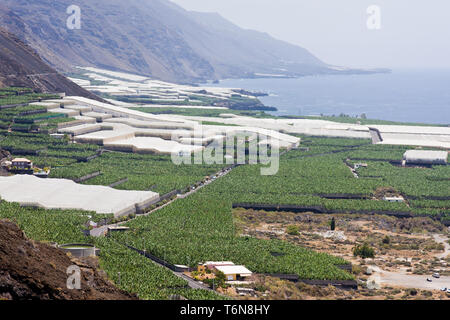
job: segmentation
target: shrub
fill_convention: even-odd
[[[407,295],[416,296],[418,292],[417,291],[416,289],[408,289],[407,291],[406,289],[405,295]]]
[[[358,256],[359,256],[364,259],[367,258],[373,258],[375,255],[374,249],[370,247],[367,243],[364,243],[362,246],[360,245],[355,246],[353,249],[353,253],[355,257]]]
[[[390,244],[390,237],[386,235],[383,239],[382,242],[384,244]]]
[[[422,291],[422,295],[426,297],[430,297],[434,294],[430,291]]]
[[[352,273],[356,275],[362,273],[362,271],[363,271],[361,266],[353,265],[352,266]]]
[[[286,229],[286,233],[290,235],[297,235],[299,234],[299,230],[298,226],[294,225],[288,225]]]

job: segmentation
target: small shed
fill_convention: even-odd
[[[255,291],[255,290],[251,288],[237,287],[235,292],[241,296],[256,296]]]
[[[65,134],[55,133],[49,135],[51,136],[51,137],[59,139],[63,139],[65,136]]]
[[[404,202],[404,198],[402,197],[393,197],[395,196],[391,197],[386,196],[384,197],[383,198],[384,201],[393,202]]]
[[[403,156],[403,160],[408,164],[417,164],[438,165],[446,165],[448,158],[448,151],[420,150],[407,150]]]
[[[355,165],[354,163],[354,168],[355,170],[361,168],[367,168],[368,166],[368,164],[366,163],[356,163]]]

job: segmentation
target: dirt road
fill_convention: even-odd
[[[433,278],[432,275],[417,275],[407,274],[406,267],[396,272],[391,272],[383,270],[376,266],[370,266],[374,273],[369,279],[368,281],[373,281],[378,284],[383,285],[395,286],[427,290],[439,290],[442,288],[450,288],[450,276],[442,276],[439,278]],[[440,234],[434,234],[433,237],[436,242],[444,244],[445,248],[444,252],[436,255],[437,258],[442,259],[448,256],[450,252],[450,246],[447,241],[449,239],[445,236]],[[431,282],[427,281],[427,278],[431,279]]]
[[[402,287],[419,289],[426,290],[439,290],[442,288],[450,288],[450,276],[442,276],[438,279],[434,278],[430,275],[416,275],[406,274],[406,271],[392,272],[385,271],[380,268],[375,266],[370,266],[375,273],[369,278],[369,281],[374,281],[381,285],[397,286]],[[428,282],[427,279],[428,278],[432,279],[432,282]]]

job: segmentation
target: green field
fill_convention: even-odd
[[[109,279],[113,281],[118,287],[129,292],[138,294],[139,298],[148,300],[159,299],[169,299],[171,295],[179,294],[191,300],[212,300],[221,299],[220,296],[209,291],[203,290],[194,290],[187,287],[187,281],[175,276],[172,272],[167,269],[157,265],[141,255],[108,238],[102,238],[95,241],[96,246],[101,249],[101,259],[100,264],[101,268],[107,272]]]
[[[360,149],[366,150],[371,148],[367,140],[349,139],[334,139],[307,137],[304,144],[311,147],[310,151],[293,150],[282,157],[278,174],[274,176],[260,176],[259,165],[239,166],[226,176],[187,199],[180,200],[148,217],[139,218],[127,224],[134,230],[119,236],[122,241],[131,242],[135,246],[146,250],[175,264],[188,264],[193,266],[200,261],[211,260],[229,260],[244,264],[256,272],[273,273],[295,273],[304,278],[323,279],[344,279],[350,276],[333,266],[345,263],[329,256],[320,256],[315,253],[277,241],[267,241],[237,236],[232,219],[231,209],[233,203],[241,203],[292,204],[302,206],[319,206],[344,213],[363,210],[372,211],[409,212],[434,217],[448,214],[448,201],[414,201],[402,203],[392,203],[373,198],[377,189],[390,187],[404,194],[418,197],[437,196],[449,196],[449,186],[450,168],[446,166],[436,166],[430,169],[396,167],[387,162],[368,162],[368,168],[359,169],[361,178],[354,177],[344,161],[354,155],[360,157]],[[374,146],[374,151],[385,155],[387,159],[400,160],[406,147],[387,148],[383,150],[382,146]],[[342,194],[364,195],[368,199],[327,199],[323,194]],[[448,179],[429,183],[419,183],[425,179],[437,177]],[[269,252],[281,252],[285,254],[282,258],[274,258]],[[337,150],[342,152],[327,154]],[[377,180],[371,177],[377,175]],[[307,265],[316,267],[310,269]]]
[[[93,221],[106,217],[103,215],[98,215],[92,212],[81,211],[77,210],[47,210],[21,207],[19,204],[0,201],[0,219],[8,219],[18,224],[28,237],[35,240],[44,241],[56,242],[60,244],[67,243],[88,243],[91,241],[84,236],[83,232],[86,228],[84,225],[90,220],[89,215]]]
[[[102,174],[85,182],[85,184],[104,185],[108,185],[126,178],[128,181],[116,187],[117,189],[128,190],[151,190],[163,194],[167,193],[174,190],[184,190],[197,182],[204,180],[206,176],[212,175],[223,167],[219,165],[176,165],[171,162],[170,156],[158,155],[144,155],[113,152],[109,152],[103,154],[99,157],[86,163],[77,163],[52,170],[51,177],[75,179],[100,170]]]
[[[27,132],[34,130],[48,131],[56,129],[59,123],[73,121],[74,119],[62,114],[47,112],[46,108],[38,106],[22,105],[27,103],[44,99],[59,98],[57,96],[50,94],[35,93],[26,88],[0,88],[0,106],[3,106],[0,110],[0,129],[6,130],[10,128],[14,131]],[[12,107],[6,107],[16,105],[19,105]]]
[[[50,178],[63,178],[75,180],[92,173],[100,171],[100,176],[87,180],[84,184],[103,185],[108,186],[120,180],[127,178],[127,182],[120,184],[115,188],[126,190],[151,190],[163,194],[176,190],[184,190],[197,182],[204,180],[206,176],[212,175],[221,169],[224,165],[176,165],[172,163],[170,155],[144,155],[115,152],[106,152],[98,157],[86,162],[90,157],[98,155],[100,148],[95,145],[70,143],[65,139],[57,139],[44,134],[13,133],[1,132],[0,137],[0,148],[10,151],[15,157],[22,156],[27,157],[39,167],[51,167]]]
[[[114,235],[119,239],[136,247],[145,250],[174,264],[183,264],[193,266],[200,262],[209,261],[224,260],[246,265],[252,271],[262,273],[283,273],[296,274],[305,279],[352,279],[351,275],[340,269],[336,266],[347,264],[344,260],[330,255],[319,253],[278,240],[262,240],[254,238],[237,236],[231,212],[231,203],[228,198],[215,192],[215,186],[209,186],[190,197],[182,200],[178,200],[171,205],[147,217],[140,217],[127,224],[132,230],[123,234]]]
[[[279,172],[273,176],[262,176],[259,171],[263,165],[241,165],[225,176],[184,199],[180,199],[148,216],[137,218],[127,223],[131,231],[114,234],[113,238],[94,240],[82,234],[90,214],[96,221],[101,217],[92,213],[69,210],[47,210],[23,208],[16,204],[0,202],[0,217],[15,220],[28,236],[37,240],[64,243],[94,243],[102,249],[101,266],[118,286],[145,299],[166,299],[173,294],[180,294],[193,299],[214,299],[219,297],[206,291],[196,291],[185,288],[186,283],[168,271],[118,243],[125,243],[149,252],[173,264],[182,264],[194,267],[200,262],[211,260],[228,260],[244,265],[255,273],[274,273],[295,274],[304,279],[353,279],[352,275],[338,267],[348,263],[340,258],[321,253],[279,240],[264,240],[240,235],[233,221],[232,206],[237,203],[312,206],[343,213],[366,211],[407,212],[439,219],[450,219],[450,166],[435,166],[428,168],[400,167],[396,165],[402,158],[404,152],[412,147],[376,145],[365,139],[345,139],[302,136],[302,149],[292,150],[281,156]],[[95,172],[102,172],[99,176],[86,180],[83,184],[108,185],[126,179],[117,189],[132,190],[151,190],[162,194],[178,189],[183,191],[222,169],[225,165],[174,165],[169,156],[132,154],[116,152],[100,152],[101,148],[95,145],[70,143],[67,139],[56,139],[44,134],[10,132],[0,130],[0,148],[10,151],[15,156],[25,156],[41,167],[51,167],[51,178],[77,179]],[[19,117],[35,120],[35,116],[24,116],[23,112],[34,111],[27,106],[0,111],[1,121],[9,124]],[[381,200],[377,194],[386,188],[404,196],[406,201],[402,203],[392,203]],[[367,168],[358,168],[356,178],[348,167],[360,162],[367,163]],[[332,195],[354,195],[358,199],[332,199]]]
[[[210,117],[218,117],[222,114],[226,113],[228,114],[232,114],[248,116],[257,117],[265,113],[262,111],[256,111],[224,109],[215,109],[193,108],[171,107],[157,107],[153,108],[143,107],[130,108],[130,109],[143,112],[155,114],[170,114],[187,116]]]
[[[130,292],[138,294],[141,299],[167,299],[174,294],[180,294],[190,299],[200,300],[205,299],[220,299],[221,297],[205,290],[194,290],[186,288],[187,282],[177,277],[170,271],[153,263],[148,259],[107,238],[95,239],[84,235],[85,224],[90,220],[98,221],[111,215],[98,215],[92,212],[72,210],[49,210],[26,208],[21,207],[17,204],[0,201],[0,219],[7,219],[16,223],[25,232],[26,236],[32,239],[45,242],[55,242],[59,244],[68,243],[79,243],[94,244],[101,249],[100,267],[107,272],[110,279],[119,287]],[[118,272],[122,272],[118,281]]]
[[[11,87],[7,87],[3,88],[0,88],[0,106],[12,105],[19,104],[27,103],[32,101],[36,101],[40,99],[50,99],[59,97],[53,94],[40,93],[36,93],[31,89],[27,88]]]

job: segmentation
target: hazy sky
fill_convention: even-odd
[[[252,29],[266,32],[277,38],[305,47],[322,60],[330,64],[355,67],[424,68],[450,67],[450,0],[274,0],[171,0],[187,9],[197,11],[216,12],[243,28]],[[377,5],[380,9],[381,30],[370,30],[367,26],[368,15],[367,8],[372,5]]]

